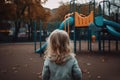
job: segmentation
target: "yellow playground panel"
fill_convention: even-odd
[[[82,27],[80,28],[87,27],[88,27],[90,23],[92,23],[94,19],[94,14],[92,10],[91,13],[87,16],[86,16],[82,14],[77,13],[79,12],[75,12],[75,27],[80,27],[78,28]]]

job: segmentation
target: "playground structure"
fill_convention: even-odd
[[[115,40],[116,42],[116,49],[118,52],[118,48],[119,44],[118,45],[120,38],[120,30],[116,30],[119,29],[120,29],[120,24],[114,21],[110,21],[110,20],[104,18],[104,11],[103,9],[103,13],[100,12],[102,12],[101,7],[101,2],[103,5],[108,2],[109,6],[112,5],[109,1],[103,1],[99,2],[99,11],[98,13],[100,14],[96,14],[95,8],[95,0],[94,1],[94,2],[89,2],[89,10],[90,14],[88,16],[81,14],[80,15],[77,11],[76,13],[76,7],[75,0],[71,0],[70,3],[70,12],[72,13],[70,13],[65,16],[65,20],[61,23],[58,29],[62,30],[66,30],[71,37],[71,27],[73,27],[73,33],[74,47],[74,51],[76,54],[76,45],[77,40],[76,35],[78,35],[79,39],[78,38],[80,47],[79,49],[81,50],[81,47],[82,39],[81,35],[86,36],[87,41],[88,51],[93,51],[92,48],[92,38],[94,35],[94,39],[95,39],[95,37],[98,42],[98,49],[99,47],[98,51],[105,51],[105,43],[106,39],[108,42],[108,46],[107,46],[109,51],[111,51],[111,47],[110,49],[111,44],[111,40]],[[42,46],[41,43],[41,39],[40,41],[40,48],[38,49],[36,49],[36,41],[35,44],[35,52],[38,53],[43,53],[48,43],[46,41]],[[87,35],[81,33],[82,29],[84,29],[87,34]],[[93,7],[94,5],[94,9],[92,10],[90,9],[92,5]],[[120,6],[118,6],[114,5],[114,6],[116,6],[119,10]],[[110,15],[110,7],[109,7],[108,11]],[[36,34],[35,37],[36,39]],[[103,7],[104,10],[104,6]],[[95,40],[93,41],[95,42]],[[97,29],[94,29],[95,28]]]

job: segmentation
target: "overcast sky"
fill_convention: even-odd
[[[61,1],[66,2],[70,0],[49,0],[44,4],[43,5],[43,6],[51,9],[58,8],[60,6],[59,2]]]
[[[72,0],[48,0],[45,5],[44,3],[43,6],[51,9],[58,8],[60,6],[59,2],[62,2],[60,1],[65,2],[70,2]],[[89,1],[91,0],[76,0],[80,3],[90,2]],[[95,0],[98,1],[102,1],[100,0]]]

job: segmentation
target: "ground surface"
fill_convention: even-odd
[[[0,44],[0,80],[41,80],[41,73],[43,65],[43,57],[40,57],[39,54],[35,54],[34,51],[34,47],[32,43],[30,44],[16,44],[12,43],[14,44]],[[91,53],[85,52],[77,52],[80,53],[76,55],[77,58],[80,66],[82,70],[83,74],[83,80],[120,80],[120,52],[116,52],[110,53],[105,52],[100,54],[101,53],[89,52]]]

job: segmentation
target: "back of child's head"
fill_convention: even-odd
[[[71,53],[71,49],[69,35],[67,34],[68,33],[62,30],[54,30],[50,35],[48,39],[48,43],[47,52],[48,57],[52,58],[50,59],[52,60],[59,64],[64,63],[64,62],[66,58],[67,55],[68,57]]]

